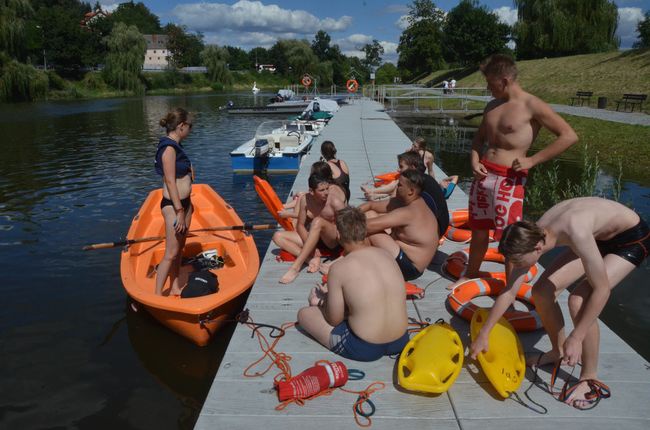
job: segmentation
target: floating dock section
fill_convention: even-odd
[[[349,381],[344,388],[361,391],[374,381],[382,381],[386,386],[371,396],[377,411],[372,417],[372,429],[408,429],[545,430],[554,428],[569,429],[632,429],[647,430],[650,426],[650,364],[601,322],[601,350],[598,377],[612,389],[612,396],[590,411],[581,411],[557,401],[547,391],[552,366],[541,367],[537,376],[529,369],[518,393],[524,405],[511,398],[503,400],[491,386],[477,363],[466,357],[461,374],[448,392],[436,396],[408,392],[397,385],[396,360],[389,357],[368,364],[337,357],[296,328],[290,328],[277,344],[276,350],[291,356],[290,365],[295,376],[321,359],[343,361],[347,366],[365,372],[365,378],[359,381]],[[244,378],[243,371],[262,355],[257,339],[251,337],[251,328],[240,325],[236,329],[196,424],[197,430],[228,429],[357,429],[352,409],[357,396],[340,390],[307,402],[302,406],[292,404],[280,411],[274,409],[279,403],[273,385],[273,377],[280,372],[274,367],[262,377]],[[338,157],[346,161],[351,171],[352,206],[364,202],[359,186],[377,174],[394,171],[397,165],[396,155],[411,147],[411,136],[406,136],[385,112],[382,105],[367,99],[361,99],[342,107],[314,143],[311,153],[306,156],[292,191],[306,191],[309,166],[319,158],[320,142],[332,140],[338,149]],[[271,243],[262,263],[260,272],[246,305],[255,322],[277,325],[296,320],[297,310],[306,305],[309,292],[322,276],[302,271],[294,284],[282,285],[277,282],[290,265],[276,261],[278,249]],[[469,245],[445,241],[425,275],[413,282],[427,291],[424,299],[407,301],[409,316],[419,319],[430,318],[432,323],[441,318],[451,323],[461,336],[465,347],[469,346],[469,324],[451,312],[446,304],[448,279],[441,275],[441,264],[448,255]],[[545,351],[551,347],[543,329],[532,333],[519,334],[526,352]],[[450,210],[467,207],[467,197],[458,187],[448,201]],[[565,292],[559,300],[568,320]],[[262,370],[270,363],[267,359],[256,368]],[[542,414],[533,410],[543,411],[533,401],[545,407],[548,411]],[[437,179],[446,175],[435,166]],[[576,367],[574,377],[580,373]]]

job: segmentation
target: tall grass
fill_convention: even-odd
[[[589,146],[585,145],[582,154],[579,179],[561,178],[559,162],[555,160],[549,163],[537,166],[533,169],[526,188],[525,204],[527,213],[536,218],[553,206],[561,201],[578,197],[595,196],[610,198],[619,201],[621,196],[622,184],[622,159],[618,158],[618,171],[610,187],[598,189],[597,182],[601,169],[598,153],[590,152]]]

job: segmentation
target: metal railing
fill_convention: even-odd
[[[385,105],[388,103],[387,111],[408,110],[415,112],[426,111],[457,111],[482,110],[491,98],[489,91],[483,88],[457,88],[453,89],[435,88],[429,88],[419,85],[381,85],[375,87],[368,96]]]

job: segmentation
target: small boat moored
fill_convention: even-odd
[[[209,270],[218,278],[218,289],[216,293],[193,298],[163,296],[155,295],[156,268],[165,253],[165,241],[141,242],[126,247],[121,254],[121,276],[124,287],[129,296],[162,324],[200,346],[206,345],[219,329],[241,309],[242,295],[253,285],[259,270],[259,255],[252,236],[240,229],[189,234],[182,254],[184,258],[192,258],[205,251],[215,251],[225,261],[222,266]],[[244,225],[242,221],[232,207],[227,203],[207,184],[193,184],[191,198],[194,210],[190,230],[219,227]],[[156,189],[150,193],[132,222],[127,237],[135,238],[165,235],[165,226],[160,207],[162,189]],[[192,270],[191,264],[181,267],[180,279],[182,284]],[[168,291],[170,286],[168,280],[162,292]]]
[[[272,120],[263,122],[258,128],[253,138],[245,142],[230,153],[233,172],[241,173],[245,172],[266,171],[270,173],[292,173],[298,171],[302,158],[311,146],[313,135],[308,133],[304,124],[293,122]]]

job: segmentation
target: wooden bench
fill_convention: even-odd
[[[647,98],[647,94],[624,94],[621,100],[616,101],[617,104],[616,111],[618,111],[621,103],[624,107],[624,111],[627,111],[627,106],[630,105],[631,107],[631,112],[633,112],[635,105],[639,105],[639,111],[643,111],[643,103]]]
[[[590,102],[592,95],[593,97],[593,92],[589,91],[577,91],[575,96],[571,97],[571,106],[573,106],[575,101],[576,105],[579,101],[581,107],[582,106],[583,106],[585,99],[588,103],[588,106],[590,106]]]

